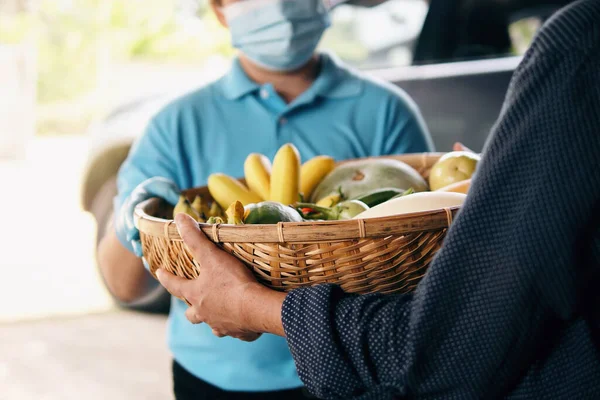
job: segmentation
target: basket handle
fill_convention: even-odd
[[[213,224],[212,227],[212,236],[213,242],[218,243],[220,243],[219,233],[219,229],[221,224]]]
[[[443,209],[445,211],[448,223],[448,226],[449,228],[453,221],[453,213],[451,209],[447,207]]]
[[[362,239],[366,238],[366,227],[365,220],[363,219],[358,219],[357,221],[358,223],[359,237]]]

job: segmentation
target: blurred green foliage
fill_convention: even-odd
[[[186,65],[194,69],[202,67],[202,63],[214,55],[229,56],[233,54],[228,31],[220,26],[206,0],[37,0],[35,9],[27,14],[0,15],[0,43],[30,43],[36,52],[37,86],[37,134],[84,133],[89,122],[114,105],[115,99],[107,98],[108,85],[119,85],[127,81],[128,77],[119,75],[123,66],[144,64],[151,65],[170,63],[178,67]],[[358,65],[368,58],[368,51],[355,37],[352,16],[336,21],[335,28],[328,31],[322,43],[324,49],[333,49],[342,59]]]
[[[187,30],[177,22],[178,15],[173,0],[42,0],[34,13],[27,15],[0,16],[0,43],[16,43],[29,39],[33,39],[37,46],[38,86],[38,99],[40,104],[71,100],[88,92],[95,87],[98,65],[103,62],[125,62],[139,59],[180,62],[201,62],[209,54],[230,52],[228,35],[204,7],[194,30]]]

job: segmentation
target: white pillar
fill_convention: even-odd
[[[34,45],[28,43],[22,44],[0,44],[0,159],[24,159],[28,143],[34,135],[36,123],[36,83],[37,79],[36,64],[36,54]]]

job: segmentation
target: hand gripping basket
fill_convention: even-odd
[[[280,223],[276,225],[247,225],[241,226],[200,224],[201,230],[213,241],[242,261],[252,270],[258,280],[269,287],[282,291],[325,283],[339,284],[348,293],[403,293],[413,290],[424,275],[429,264],[442,243],[447,230],[459,207],[433,211],[362,220],[291,223]],[[163,268],[181,277],[193,279],[199,275],[200,268],[179,236],[175,223],[171,218],[173,208],[161,199],[155,198],[140,204],[136,210],[136,222],[139,227],[144,254],[153,275],[158,268]],[[436,153],[423,153],[387,157],[403,161],[412,166],[426,179],[431,168],[442,154]],[[191,201],[198,194],[208,201],[213,201],[206,187],[189,190],[185,192]]]

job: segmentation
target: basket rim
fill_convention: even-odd
[[[354,240],[364,238],[384,237],[392,235],[398,235],[444,229],[449,227],[460,208],[458,206],[428,211],[402,214],[392,216],[364,219],[356,219],[336,221],[282,222],[277,224],[233,225],[224,224],[214,225],[199,223],[199,229],[215,243],[312,243]],[[142,234],[164,237],[169,240],[176,241],[182,241],[173,219],[166,219],[158,218],[148,214],[145,210],[156,207],[165,200],[158,198],[151,198],[139,204],[135,209],[134,216],[135,224]],[[431,165],[445,153],[415,153],[409,154],[362,158],[340,161],[338,165],[357,160],[372,159],[394,159],[406,162],[414,167],[416,165],[426,166]]]
[[[457,206],[428,211],[402,214],[384,217],[333,221],[283,222],[276,224],[265,224],[239,225],[198,223],[200,230],[215,243],[317,243],[323,241],[329,242],[389,236],[444,229],[449,227],[461,207]],[[159,198],[152,198],[141,203],[135,210],[136,225],[143,234],[154,236],[162,236],[173,241],[182,241],[174,220],[154,217],[145,212],[146,208],[164,200]]]

